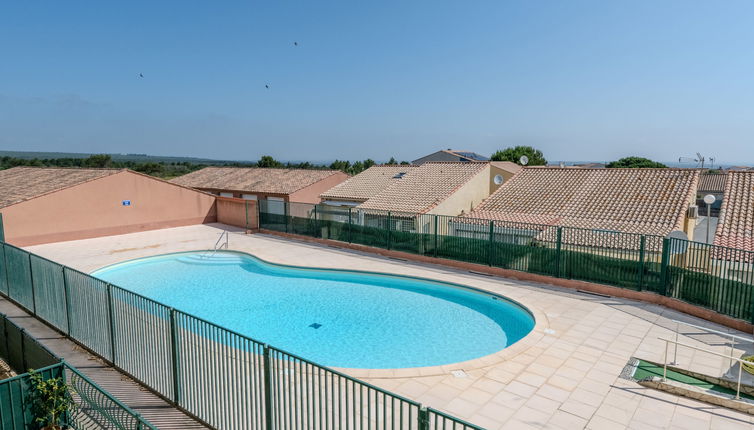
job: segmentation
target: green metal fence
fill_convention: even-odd
[[[403,213],[300,203],[291,203],[271,205],[263,200],[259,202],[260,228],[319,238],[329,239],[428,256],[443,258],[556,277],[600,283],[638,291],[648,291],[676,298],[736,318],[754,322],[754,252],[721,247],[683,240],[605,230],[530,224],[437,215]]]
[[[154,427],[136,413],[116,399],[74,368],[69,365],[4,315],[0,314],[0,359],[4,360],[13,370],[21,374],[15,377],[0,381],[0,429],[38,429],[27,400],[29,388],[29,373],[22,373],[30,369],[34,369],[47,379],[62,377],[69,385],[75,408],[69,412],[66,421],[69,427],[75,429],[150,429]]]
[[[6,258],[0,262],[0,268],[8,280],[9,288],[1,293],[28,310],[166,399],[214,428],[227,429],[408,429],[427,430],[431,428],[480,429],[470,424],[424,407],[417,403],[201,319],[190,315],[5,243],[0,243],[0,251]],[[314,220],[315,226],[299,218],[287,226],[290,231],[307,231],[313,234],[326,220]],[[93,397],[84,390],[80,391],[82,402]],[[399,232],[390,238],[398,244]]]
[[[67,413],[64,421],[67,427],[73,429],[111,429],[128,430],[157,429],[138,414],[103,390],[76,369],[63,362],[36,369],[45,379],[62,378],[69,386],[74,405]],[[34,417],[28,398],[30,390],[30,373],[25,373],[15,377],[0,381],[0,427],[4,430],[27,430],[40,428]]]
[[[36,369],[45,367],[59,363],[61,359],[45,347],[34,338],[26,333],[24,329],[14,323],[4,315],[0,314],[0,359],[3,359],[15,372],[23,372],[29,369]]]

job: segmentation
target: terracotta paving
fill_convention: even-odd
[[[418,276],[460,283],[502,294],[523,304],[541,316],[537,326],[547,330],[515,355],[488,366],[466,370],[467,377],[458,378],[450,374],[454,366],[444,366],[448,371],[430,376],[396,376],[404,373],[376,372],[380,377],[365,378],[370,382],[490,429],[528,429],[533,428],[566,429],[584,428],[597,429],[750,429],[754,421],[754,417],[642,387],[634,382],[620,378],[620,372],[632,356],[662,363],[666,345],[658,337],[673,338],[677,319],[726,332],[731,330],[657,306],[628,300],[590,295],[546,285],[478,275],[437,265],[410,263],[362,253],[257,234],[248,236],[233,228],[212,224],[161,230],[110,237],[28,247],[31,251],[81,270],[90,271],[105,265],[134,258],[179,251],[211,248],[223,229],[230,229],[230,249],[248,252],[268,261],[305,266],[356,269]],[[681,367],[720,377],[730,369],[728,360],[701,352],[680,348],[676,357]],[[725,338],[680,325],[680,341],[724,353],[730,352]],[[752,349],[751,344],[736,345],[736,357]]]

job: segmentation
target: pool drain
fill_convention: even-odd
[[[310,327],[316,329],[320,328],[322,325],[318,323],[313,323],[308,326]]]

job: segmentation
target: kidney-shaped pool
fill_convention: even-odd
[[[453,284],[409,277],[325,269],[311,269],[271,264],[243,253],[219,252],[210,256],[198,252],[173,254],[134,260],[106,267],[94,272],[93,276],[287,351],[324,365],[351,368],[398,368],[442,365],[474,359],[497,352],[521,339],[534,328],[534,318],[525,308],[502,297]]]

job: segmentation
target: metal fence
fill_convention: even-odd
[[[639,291],[648,291],[676,298],[739,319],[754,322],[754,252],[727,248],[690,241],[614,231],[519,223],[437,215],[417,214],[298,203],[271,206],[263,200],[259,202],[260,228],[275,231],[358,244],[428,256],[480,264],[561,278],[589,281]]]
[[[419,430],[440,429],[472,430],[480,428],[384,390],[175,309],[5,243],[0,243],[1,293],[180,408],[212,427],[222,429],[415,429]]]
[[[68,429],[100,429],[127,430],[156,429],[152,425],[135,412],[103,390],[76,369],[63,362],[36,369],[45,379],[60,378],[70,386],[69,390],[74,404],[63,419]],[[30,373],[25,373],[15,377],[0,381],[0,428],[10,430],[25,430],[38,428],[28,397],[30,390]]]
[[[24,430],[38,428],[27,398],[30,387],[29,382],[30,374],[22,372],[35,368],[45,379],[54,378],[62,378],[69,386],[74,406],[67,414],[65,422],[72,429],[153,429],[154,427],[135,412],[98,386],[75,368],[69,365],[4,315],[0,315],[0,357],[15,371],[22,374],[0,381],[0,429]]]

